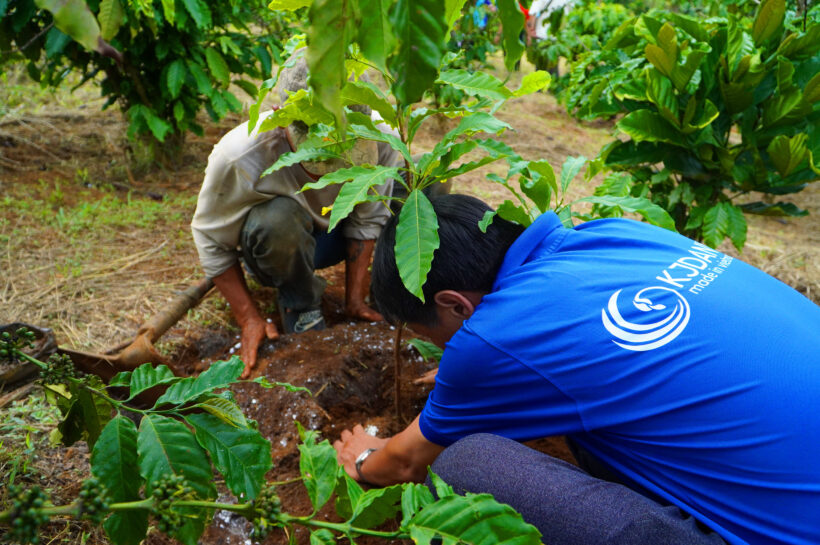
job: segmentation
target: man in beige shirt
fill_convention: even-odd
[[[322,214],[322,209],[332,204],[342,186],[330,185],[322,189],[299,192],[304,185],[314,181],[329,170],[345,164],[312,163],[298,164],[261,176],[282,154],[295,150],[306,128],[292,125],[259,134],[255,128],[249,135],[247,121],[226,134],[215,147],[210,156],[192,225],[193,237],[205,272],[228,302],[241,329],[240,356],[245,363],[244,379],[255,365],[258,347],[265,338],[274,339],[280,336],[277,327],[263,317],[249,293],[239,260],[260,284],[278,288],[278,302],[287,333],[324,328],[324,320],[319,306],[326,282],[313,271],[346,260],[346,312],[353,317],[372,321],[381,320],[381,315],[366,304],[365,297],[368,291],[367,272],[375,241],[391,212],[383,202],[367,202],[358,205],[347,219],[328,234],[328,217]],[[402,156],[386,144],[369,141],[357,143],[358,161],[389,166],[405,166]],[[281,73],[279,89],[293,92],[306,87],[307,70],[303,59]],[[390,195],[393,181],[374,188],[380,195]],[[260,122],[271,113],[260,115]]]

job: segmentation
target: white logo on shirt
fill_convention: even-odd
[[[667,305],[655,303],[645,293],[655,291],[671,292],[676,298],[674,307],[658,320],[647,324],[630,322],[624,319],[620,313],[617,299],[622,290],[618,290],[610,297],[607,307],[602,310],[602,320],[605,327],[617,340],[612,341],[620,347],[634,351],[647,351],[666,345],[677,337],[684,329],[689,322],[690,314],[689,302],[679,293],[675,290],[659,286],[654,286],[643,289],[636,294],[632,302],[635,307],[642,312],[667,311]]]

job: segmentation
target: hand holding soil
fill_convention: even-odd
[[[274,324],[270,323],[260,317],[257,319],[252,319],[243,325],[240,340],[241,344],[240,351],[240,357],[245,364],[245,368],[241,376],[242,379],[247,379],[250,375],[252,369],[256,367],[257,354],[259,346],[264,339],[274,340],[278,338],[279,334]]]
[[[358,424],[351,430],[344,430],[341,435],[341,438],[333,443],[333,447],[336,449],[339,463],[343,465],[346,471],[350,477],[358,481],[359,480],[355,465],[356,458],[369,448],[373,448],[377,449],[381,448],[387,443],[388,439],[375,437],[366,433],[362,425]]]

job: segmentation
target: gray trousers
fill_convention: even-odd
[[[331,266],[343,261],[346,254],[345,239],[342,234],[342,228],[338,227],[331,232],[314,231],[311,216],[294,200],[287,197],[277,197],[253,207],[246,218],[240,237],[243,262],[253,277],[264,286],[277,288],[281,307],[296,310],[318,309],[327,282],[314,274],[315,270]]]
[[[623,485],[594,477],[581,469],[508,439],[488,434],[477,434],[465,438],[444,449],[431,468],[458,492],[490,493],[499,501],[510,505],[541,532],[544,544],[579,545],[725,545],[725,541],[715,533],[698,524],[695,519],[675,506],[663,505]]]

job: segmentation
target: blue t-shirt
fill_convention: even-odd
[[[595,220],[566,230],[553,213],[541,216],[509,249],[493,288],[446,346],[434,387],[420,418],[421,431],[428,440],[444,446],[472,433],[488,432],[523,441],[552,435],[569,435],[592,454],[637,484],[681,507],[717,531],[730,543],[820,543],[820,308],[794,290],[753,267],[672,232],[626,219]]]

